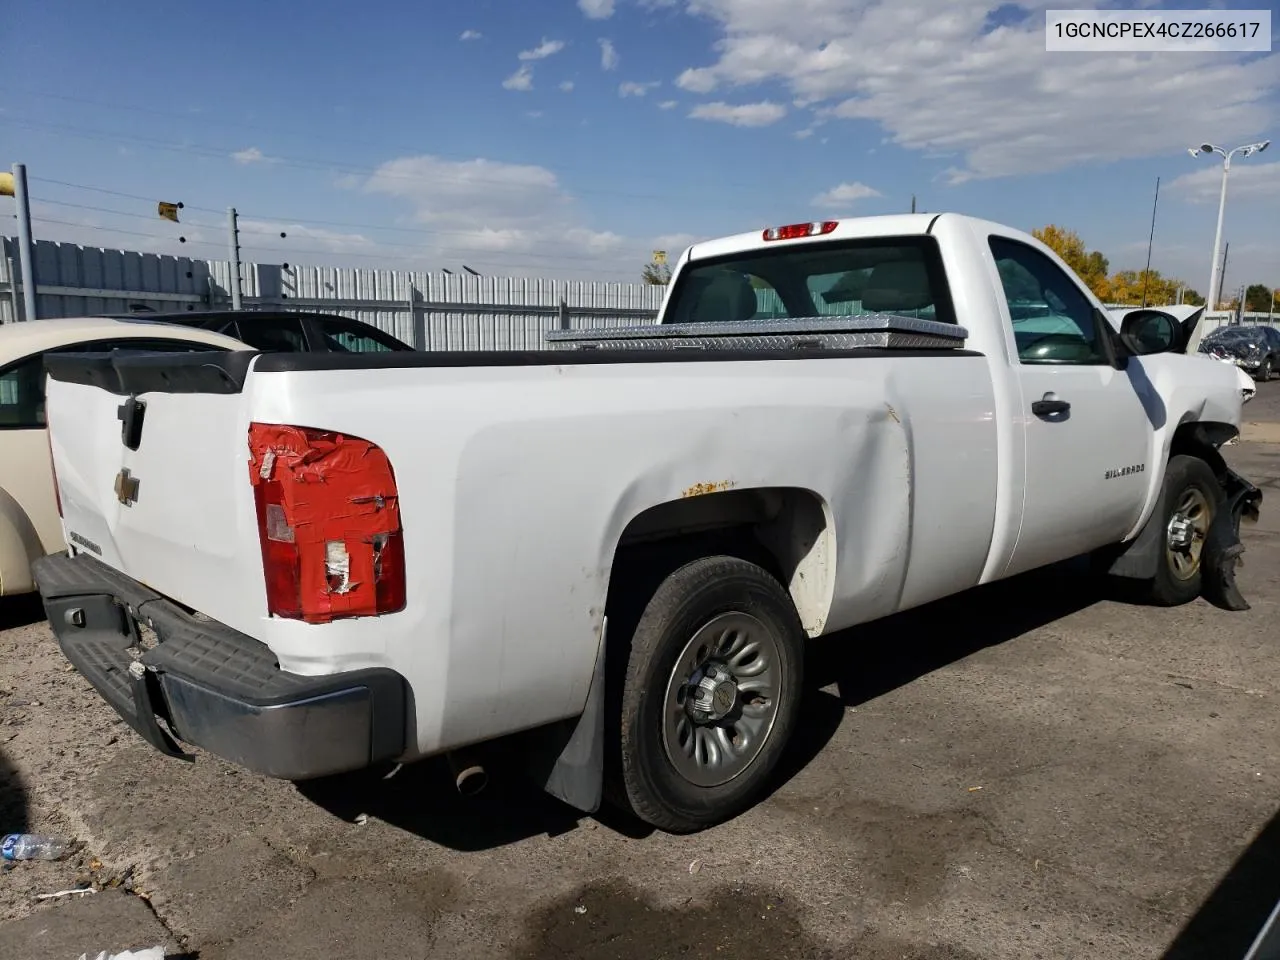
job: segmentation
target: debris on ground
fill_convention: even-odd
[[[97,892],[95,888],[91,887],[80,887],[78,888],[64,890],[52,893],[36,895],[36,899],[41,901],[60,898],[68,896],[78,895],[93,894]]]
[[[0,858],[9,861],[32,860],[60,860],[73,850],[73,844],[59,838],[29,834],[8,834],[0,842]]]
[[[92,960],[164,960],[164,947],[163,945],[134,951],[128,950],[121,953],[109,955],[104,951],[95,956]],[[78,960],[90,960],[87,954],[81,954]]]

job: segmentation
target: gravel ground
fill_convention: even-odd
[[[1254,609],[1231,615],[1199,602],[1173,611],[1135,607],[1103,596],[1070,566],[1024,576],[824,641],[813,648],[804,729],[770,798],[729,824],[690,838],[647,832],[616,816],[584,817],[501,775],[479,799],[457,798],[438,763],[419,764],[386,781],[358,776],[307,788],[261,779],[202,754],[194,765],[165,759],[141,742],[66,664],[35,604],[0,606],[0,832],[34,830],[77,839],[84,847],[67,862],[17,864],[0,878],[0,956],[57,960],[164,943],[172,956],[217,960],[390,957],[614,959],[744,956],[870,960],[1002,958],[1240,958],[1280,893],[1280,661],[1273,655],[1280,601],[1280,444],[1239,443],[1228,457],[1266,490],[1262,524],[1247,530],[1246,566],[1238,578]],[[102,891],[43,903],[34,898],[85,881]],[[1268,384],[1246,410],[1253,420],[1280,396],[1280,384]]]

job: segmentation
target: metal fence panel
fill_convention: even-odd
[[[240,284],[243,306],[328,312],[363,321],[424,349],[544,349],[543,332],[561,327],[623,326],[654,321],[665,288],[641,283],[579,281],[280,264],[240,263]],[[233,279],[230,261],[202,260],[47,241],[36,241],[37,306],[43,318],[115,313],[229,308]],[[0,323],[22,319],[16,239],[3,237],[0,241]]]

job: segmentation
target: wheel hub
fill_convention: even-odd
[[[774,725],[784,678],[780,642],[761,620],[742,612],[720,614],[694,632],[673,665],[665,692],[662,740],[669,762],[684,779],[698,786],[711,787],[726,783],[748,769],[759,755]]]
[[[739,693],[736,680],[722,664],[709,664],[686,700],[686,708],[692,720],[699,723],[717,722],[725,718],[737,704]]]
[[[1188,580],[1199,571],[1202,548],[1207,537],[1213,511],[1209,501],[1199,489],[1191,487],[1183,491],[1166,527],[1166,552],[1170,571],[1177,580]]]
[[[1175,515],[1170,521],[1168,529],[1168,542],[1170,547],[1174,549],[1185,549],[1191,545],[1194,528],[1190,520],[1183,516]]]

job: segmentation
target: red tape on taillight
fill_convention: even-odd
[[[384,452],[372,442],[343,434],[300,427],[254,423],[249,428],[250,478],[254,488],[269,614],[316,623],[357,616],[373,616],[402,610],[405,604],[404,549],[394,472]]]

